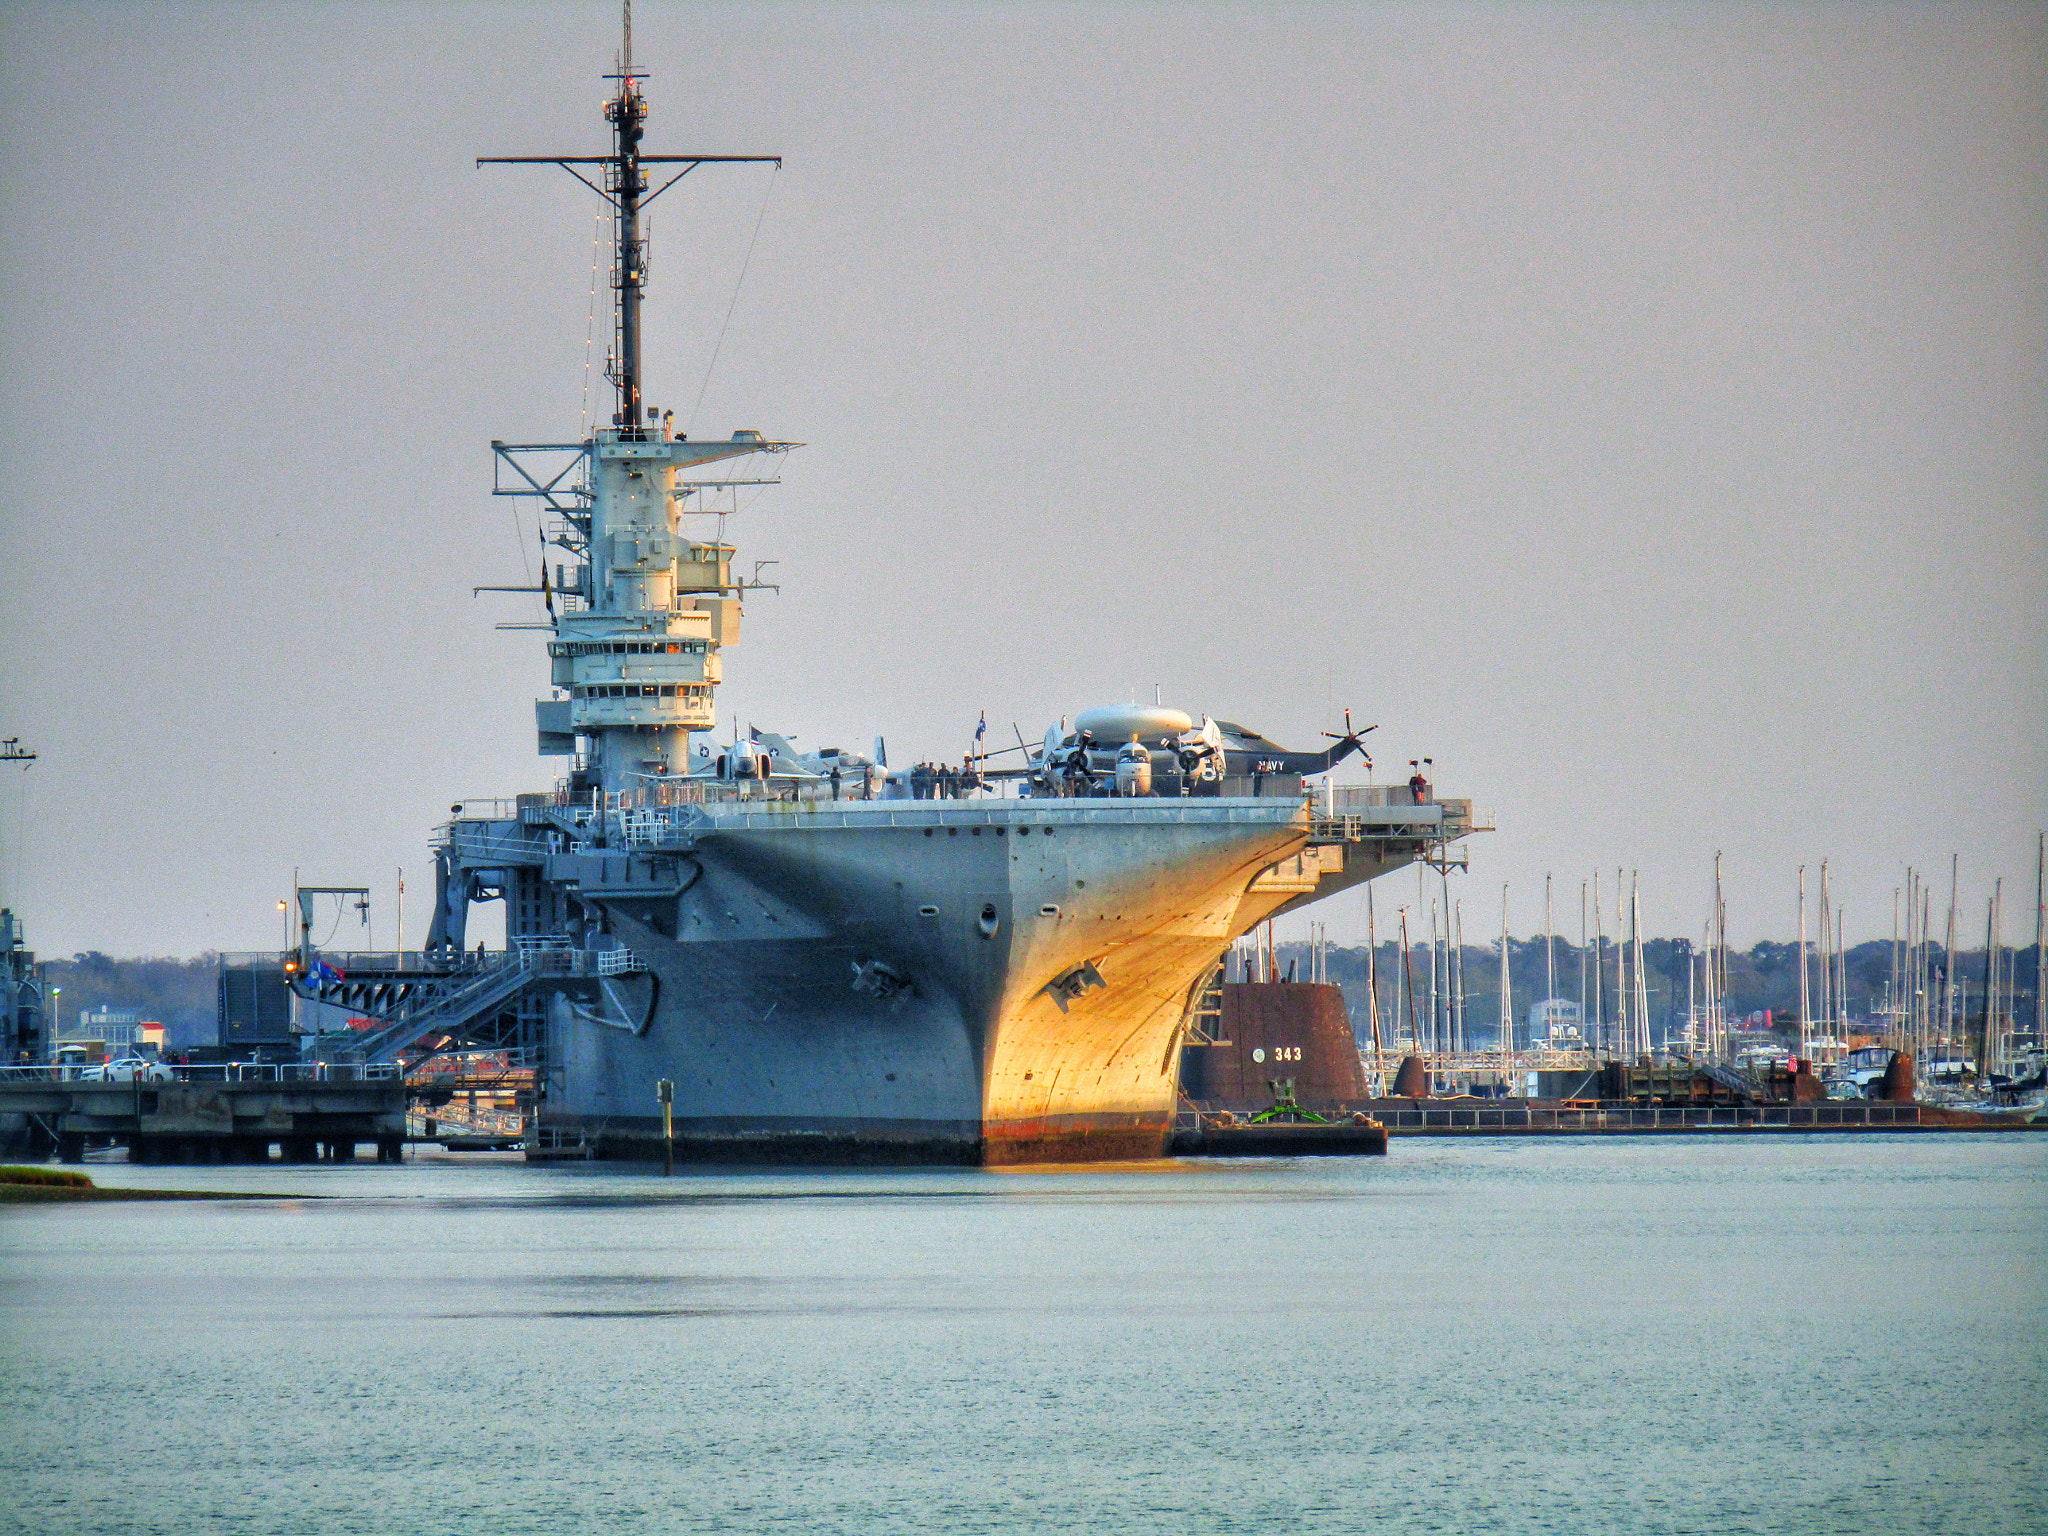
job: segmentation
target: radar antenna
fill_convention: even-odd
[[[479,157],[477,164],[548,164],[560,166],[604,198],[614,211],[614,257],[610,281],[615,293],[615,329],[612,362],[608,374],[618,394],[613,426],[643,432],[641,301],[647,276],[647,241],[641,231],[641,213],[652,201],[697,167],[709,163],[767,163],[781,167],[780,155],[656,155],[640,153],[648,107],[639,85],[645,77],[633,67],[631,2],[625,0],[621,50],[616,74],[604,77],[617,83],[617,94],[605,103],[605,116],[613,130],[613,153],[599,156],[525,156]],[[642,168],[649,165],[673,165],[682,167],[653,189]],[[595,168],[596,180],[578,167]]]

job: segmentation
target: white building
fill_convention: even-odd
[[[1529,1043],[1534,1046],[1549,1042],[1568,1043],[1574,1048],[1583,1040],[1581,1006],[1575,1001],[1557,998],[1549,998],[1532,1003],[1527,1019]]]
[[[139,1010],[107,1008],[103,1005],[97,1009],[84,1009],[79,1012],[76,1028],[65,1037],[73,1041],[96,1040],[104,1044],[108,1058],[132,1055],[142,1039],[143,1017]]]

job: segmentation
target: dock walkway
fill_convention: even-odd
[[[1966,1114],[1913,1103],[1834,1101],[1821,1103],[1720,1106],[1578,1106],[1376,1099],[1359,1106],[1396,1136],[1650,1134],[1760,1131],[1803,1132],[2031,1129],[2025,1119]]]
[[[54,1067],[0,1067],[0,1114],[26,1117],[32,1146],[55,1150],[64,1162],[81,1162],[89,1142],[127,1146],[132,1162],[266,1162],[275,1146],[287,1161],[349,1161],[360,1143],[375,1143],[380,1161],[399,1161],[406,1134],[406,1082],[395,1069],[240,1065],[228,1068],[178,1068],[170,1081],[89,1081]]]

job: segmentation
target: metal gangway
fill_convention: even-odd
[[[544,981],[629,975],[646,969],[637,956],[625,948],[593,951],[574,947],[565,936],[519,937],[509,949],[466,960],[459,969],[406,970],[403,954],[318,955],[294,989],[311,1000],[355,1008],[384,1023],[335,1041],[335,1058],[357,1062],[392,1062],[427,1035],[472,1040]]]

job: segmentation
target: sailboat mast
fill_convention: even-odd
[[[1798,946],[1800,1034],[1799,1039],[1799,1054],[1802,1060],[1808,1057],[1810,999],[1806,913],[1806,890],[1805,865],[1798,868]]]
[[[1579,970],[1578,999],[1579,1011],[1578,1026],[1582,1038],[1587,1037],[1588,1026],[1587,1003],[1587,960],[1588,944],[1587,891],[1586,882],[1581,883],[1581,941],[1578,947],[1578,966]]]
[[[1599,873],[1596,869],[1592,881],[1592,957],[1591,961],[1593,982],[1594,1020],[1592,1042],[1596,1053],[1606,1049],[1605,1024],[1604,941],[1601,916]]]
[[[1892,1031],[1896,1032],[1900,1029],[1899,1004],[1902,970],[1900,951],[1900,890],[1894,887],[1893,928],[1889,958],[1888,993],[1886,1010]],[[1900,1041],[1894,1041],[1895,1048],[1902,1048]]]
[[[1616,904],[1616,964],[1615,971],[1617,1015],[1616,1024],[1617,1055],[1624,1058],[1629,1054],[1629,1043],[1632,1039],[1631,1009],[1626,972],[1627,951],[1622,870],[1618,865],[1615,884]]]
[[[1509,886],[1504,882],[1502,890],[1502,911],[1499,974],[1500,1006],[1498,1028],[1498,1039],[1502,1057],[1503,1084],[1507,1081],[1510,1055],[1513,1048],[1513,1018],[1512,989],[1509,950],[1508,899]]]
[[[2035,1034],[2037,1042],[2048,1048],[2048,832],[2037,833],[2037,902],[2036,913]]]
[[[1647,1058],[1651,1048],[1647,978],[1644,960],[1644,946],[1640,905],[1640,885],[1639,872],[1631,871],[1631,926],[1633,938],[1633,963],[1636,991],[1637,1055]]]
[[[1994,896],[1987,904],[1986,938],[1984,968],[1984,1005],[1978,1035],[1978,1046],[1976,1058],[1978,1082],[1988,1086],[1990,1045],[1996,978],[1994,939],[1996,916],[1996,900]]]
[[[1710,1024],[1711,1039],[1710,1054],[1718,1054],[1723,1044],[1726,1022],[1726,966],[1725,962],[1726,920],[1722,878],[1722,852],[1716,851],[1714,863],[1714,906],[1711,920],[1713,925],[1712,974],[1710,978],[1708,1003],[1712,1013]]]
[[[1402,960],[1401,979],[1405,996],[1406,1014],[1409,1025],[1411,1047],[1419,1053],[1421,1045],[1412,972],[1412,948],[1408,929],[1407,910],[1404,906],[1400,911],[1400,925]]]
[[[1915,981],[1915,966],[1917,901],[1915,873],[1909,866],[1903,890],[1902,928],[1899,968],[1899,1027],[1904,1032],[1902,1049],[1917,1053],[1917,985]]]
[[[1843,923],[1841,919],[1841,907],[1835,907],[1835,1040],[1845,1047],[1849,1039],[1849,955],[1842,945]]]
[[[1462,923],[1462,899],[1458,898],[1454,905],[1452,957],[1451,964],[1452,975],[1453,1025],[1454,1050],[1461,1054],[1469,1049],[1465,1013],[1465,991],[1463,984],[1462,964],[1464,951]]]
[[[1368,912],[1368,943],[1367,972],[1369,1007],[1369,1017],[1376,1083],[1376,1096],[1385,1095],[1384,1057],[1381,1030],[1377,965],[1376,915],[1372,884],[1369,880],[1366,884]]]
[[[1954,957],[1957,915],[1957,889],[1959,870],[1959,854],[1952,851],[1950,900],[1945,931],[1943,958],[1943,994],[1940,1035],[1952,1038],[1954,1030],[1955,978],[1954,973]]]
[[[2010,1014],[2004,996],[2010,982],[2010,971],[2002,954],[2002,877],[1994,882],[1991,950],[1993,985],[1987,1051],[1982,1070],[1987,1074],[1996,1070],[2006,1031],[2005,1019]]]
[[[1931,1057],[1931,999],[1927,995],[1926,978],[1930,961],[1929,948],[1931,944],[1931,893],[1922,880],[1921,885],[1921,907],[1919,964],[1916,974],[1916,995],[1922,998],[1919,1008],[1921,1060]]]
[[[1828,861],[1824,858],[1821,866],[1819,890],[1819,932],[1816,951],[1816,976],[1819,984],[1815,1004],[1817,1019],[1824,1021],[1830,1017],[1830,999],[1833,971],[1830,941],[1832,931],[1829,900]]]
[[[1546,1001],[1555,997],[1554,950],[1554,917],[1552,903],[1552,876],[1546,871],[1544,904],[1545,918]]]
[[[1426,1046],[1428,1052],[1433,1056],[1441,1049],[1440,1009],[1441,995],[1438,979],[1438,970],[1442,945],[1439,933],[1439,915],[1435,899],[1431,897],[1429,907],[1430,937],[1430,951],[1428,1032]]]

